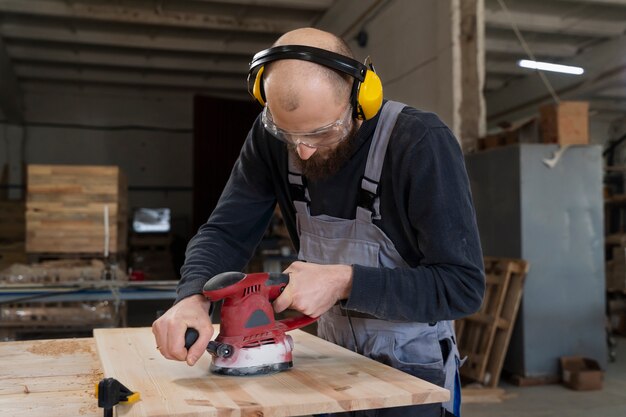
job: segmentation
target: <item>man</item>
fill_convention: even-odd
[[[255,97],[266,106],[250,131],[216,209],[189,244],[175,305],[152,325],[160,352],[168,359],[185,360],[192,366],[201,356],[213,333],[208,315],[209,303],[200,293],[205,282],[218,273],[243,269],[261,238],[278,202],[300,260],[287,267],[291,282],[273,304],[276,312],[291,308],[318,319],[319,336],[451,390],[453,399],[445,405],[446,413],[459,414],[460,396],[458,373],[459,357],[451,321],[477,311],[482,301],[484,282],[481,250],[462,152],[452,133],[436,116],[388,100],[382,107],[376,101],[367,90],[377,90],[375,73],[361,64],[352,62],[349,47],[336,36],[309,27],[284,34],[271,49],[258,54],[251,65]],[[376,411],[379,416],[440,416],[443,410],[439,404]],[[189,326],[199,330],[199,340],[187,351],[184,346],[184,333]],[[360,69],[353,74],[342,69],[347,66]]]

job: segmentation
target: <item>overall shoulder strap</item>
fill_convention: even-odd
[[[288,179],[290,186],[290,190],[292,197],[292,201],[295,207],[298,212],[308,212],[308,206],[310,202],[310,198],[308,189],[306,185],[306,178],[303,176],[299,167],[294,159],[295,157],[292,152],[288,152]]]
[[[390,137],[399,115],[405,106],[404,104],[393,101],[387,101],[382,109],[372,140],[369,151],[364,175],[362,179],[357,210],[357,218],[368,221],[381,219],[379,193],[380,195],[379,183]]]

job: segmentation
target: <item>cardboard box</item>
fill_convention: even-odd
[[[589,144],[589,138],[588,115],[589,103],[581,101],[563,101],[558,104],[545,105],[540,108],[540,122],[542,139],[544,143],[556,143],[560,145],[585,145]]]
[[[602,389],[603,373],[597,361],[587,358],[578,356],[560,357],[563,384],[572,389],[584,391],[593,390],[598,390]]]

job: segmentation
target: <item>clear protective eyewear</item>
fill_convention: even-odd
[[[332,123],[309,132],[290,132],[277,127],[274,122],[267,104],[262,113],[261,120],[264,127],[268,132],[278,139],[288,144],[297,146],[302,145],[314,149],[320,147],[325,147],[334,145],[346,139],[350,133],[352,109],[349,104],[341,118]]]

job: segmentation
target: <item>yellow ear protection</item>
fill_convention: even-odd
[[[265,105],[265,97],[263,87],[262,75],[264,71],[264,65],[270,62],[286,59],[295,59],[313,62],[349,75],[354,78],[350,100],[354,110],[354,118],[367,120],[373,118],[378,112],[382,104],[383,92],[381,80],[375,72],[372,65],[368,66],[348,57],[326,50],[309,46],[295,45],[285,45],[270,48],[259,52],[255,54],[249,67],[248,80],[248,91],[261,105]]]

